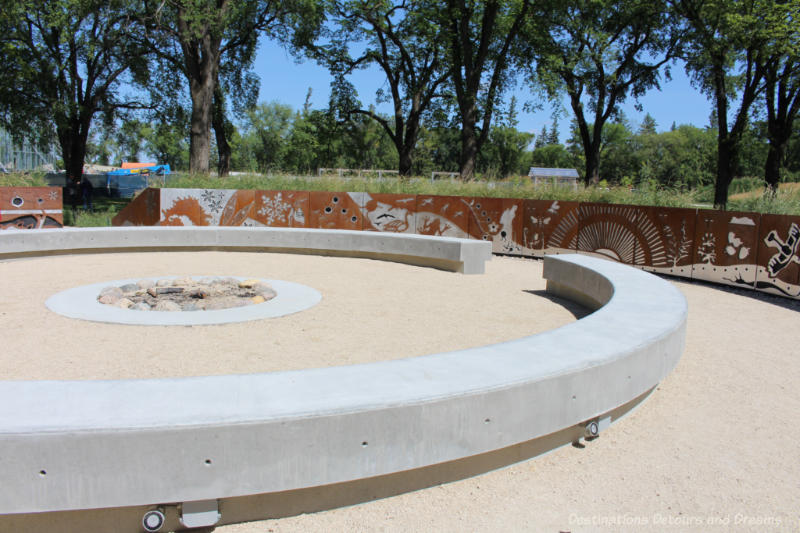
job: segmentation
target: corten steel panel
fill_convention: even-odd
[[[244,225],[279,227],[308,227],[309,211],[309,191],[279,191],[257,190],[255,194],[255,202],[248,221]]]
[[[637,220],[637,225],[643,233],[645,240],[651,251],[649,258],[650,262],[641,266],[644,270],[689,278],[691,277],[694,250],[695,228],[697,209],[661,207],[644,207],[639,209],[639,216]]]
[[[644,208],[638,206],[591,203],[581,203],[578,241],[577,248],[581,252],[637,266],[651,265],[654,257],[661,259],[664,253],[663,244],[657,239],[652,238],[653,232],[644,215]]]
[[[236,190],[230,197],[221,211],[219,218],[218,225],[223,226],[243,226],[251,219],[255,198],[255,190]]]
[[[758,227],[760,217],[759,213],[741,212],[724,212],[708,210],[699,210],[696,218],[694,254],[692,278],[747,288],[753,288],[756,276],[756,266]]]
[[[572,253],[576,251],[579,226],[579,202],[563,202],[555,200],[524,200],[523,205],[522,238],[522,255],[532,255],[538,257],[549,254]]]
[[[112,219],[112,226],[149,226],[158,225],[160,218],[160,189],[154,188],[147,188],[137,196]]]
[[[232,190],[204,189],[161,189],[160,207],[161,211],[160,225],[167,226],[218,226],[225,213],[225,220],[232,220],[231,210],[227,207],[235,208],[236,200],[232,198],[240,191]]]
[[[493,241],[493,253],[522,255],[522,234],[523,200],[519,199],[472,197],[463,197],[462,200],[467,207],[469,215],[468,232],[470,237],[479,240]]]
[[[429,235],[462,238],[467,238],[468,218],[468,208],[461,197],[454,196],[417,195],[416,200],[416,233],[420,235]]]
[[[796,216],[776,215],[769,215],[763,214],[760,219],[756,279],[755,288],[761,291],[800,299],[800,217]]]
[[[58,187],[2,187],[0,191],[0,228],[7,228],[30,229],[63,227],[63,206],[62,189]]]
[[[392,194],[383,194],[365,193],[362,210],[363,220],[363,229],[369,231],[378,231],[415,234],[416,226],[415,220],[416,196],[412,195]]]
[[[308,228],[358,230],[363,230],[363,218],[361,212],[361,208],[363,204],[364,193],[358,192],[341,192],[311,191],[310,196],[310,211]]]

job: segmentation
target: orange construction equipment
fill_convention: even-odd
[[[121,169],[134,169],[150,167],[157,166],[157,163],[150,163],[128,162],[122,162]]]

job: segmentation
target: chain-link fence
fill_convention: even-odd
[[[50,169],[54,168],[57,162],[60,158],[53,146],[44,151],[26,141],[21,144],[16,144],[9,133],[0,128],[0,172],[20,171],[26,171],[39,169],[46,165],[51,165]]]

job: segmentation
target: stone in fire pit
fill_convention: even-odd
[[[257,304],[265,302],[275,297],[277,293],[269,284],[257,279],[241,281],[234,278],[205,278],[198,280],[189,278],[161,279],[156,281],[145,279],[119,286],[109,286],[102,289],[97,299],[99,303],[126,309],[148,311],[189,311],[218,310]]]

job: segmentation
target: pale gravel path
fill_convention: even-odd
[[[120,379],[261,372],[359,363],[428,354],[499,342],[558,327],[576,319],[562,305],[527,291],[544,291],[540,262],[517,259],[494,260],[487,263],[487,275],[471,276],[382,261],[298,255],[221,252],[175,252],[65,256],[0,262],[0,284],[3,304],[0,308],[0,330],[14,338],[0,352],[0,372],[4,379]],[[102,281],[164,275],[210,275],[255,277],[293,281],[310,286],[322,292],[322,302],[310,309],[294,315],[246,323],[213,326],[173,327],[132,326],[88,322],[67,318],[49,311],[43,304],[49,295],[71,287]]]
[[[5,341],[0,352],[0,368],[6,378],[84,378],[220,373],[225,368],[240,372],[363,362],[376,355],[420,354],[493,342],[569,322],[572,316],[557,304],[523,291],[544,289],[540,262],[497,258],[488,263],[488,276],[465,276],[375,261],[208,252],[185,254],[133,254],[50,258],[0,263],[0,283],[3,293],[0,321]],[[799,531],[800,462],[797,451],[800,434],[800,305],[769,297],[754,298],[700,284],[675,282],[687,297],[690,311],[686,351],[676,369],[641,407],[582,450],[570,447],[470,479],[332,511],[218,528],[219,533],[367,531],[677,531]],[[41,303],[48,294],[107,275],[109,279],[179,273],[248,275],[289,279],[322,289],[324,301],[315,309],[256,328],[243,325],[200,328],[146,328],[79,323],[49,313]],[[18,294],[30,300],[22,303],[9,298]],[[126,348],[126,344],[143,342],[143,348]],[[94,346],[85,349],[80,339],[88,339]]]
[[[800,427],[800,303],[788,304],[777,298],[750,298],[741,291],[720,290],[707,285],[675,282],[690,303],[687,348],[677,368],[642,406],[585,448],[563,447],[552,453],[473,478],[342,509],[275,520],[217,528],[218,533],[387,531],[391,532],[490,532],[513,531],[550,532],[657,532],[800,531],[800,461],[798,454]]]

